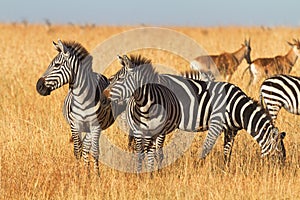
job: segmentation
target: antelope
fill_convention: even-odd
[[[219,55],[197,56],[191,63],[191,67],[193,70],[197,70],[204,71],[204,72],[211,71],[215,74],[220,74],[229,83],[233,74],[241,63],[244,57],[248,64],[252,63],[251,62],[250,54],[251,50],[250,43],[250,38],[249,40],[245,40],[244,43],[241,48],[236,51],[232,53],[225,52]]]
[[[244,75],[247,70],[251,71],[250,72],[250,80],[248,84],[248,88],[251,84],[256,84],[259,79],[264,78],[268,78],[273,75],[278,74],[289,74],[291,71],[297,60],[298,56],[300,56],[300,41],[295,39],[292,40],[295,43],[287,42],[291,47],[287,54],[283,56],[279,55],[272,58],[258,58],[253,61],[244,71],[242,77],[242,79]]]

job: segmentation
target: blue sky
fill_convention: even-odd
[[[31,23],[44,23],[46,19],[53,23],[59,23],[61,24],[68,23],[108,25],[138,25],[142,24],[151,25],[155,25],[206,26],[231,25],[258,26],[262,25],[267,26],[300,26],[300,0],[288,0],[284,1],[280,0],[208,0],[204,1],[200,0],[188,0],[184,1],[174,0],[149,0],[145,1],[141,0],[123,0],[118,1],[114,0],[83,0],[79,1],[73,0],[0,0],[0,22],[20,22],[25,20]]]

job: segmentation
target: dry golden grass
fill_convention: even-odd
[[[121,172],[101,164],[101,179],[92,175],[90,179],[85,176],[80,167],[80,176],[76,175],[77,170],[72,145],[69,141],[70,135],[70,130],[62,115],[63,100],[67,91],[67,87],[57,90],[47,97],[40,96],[35,89],[36,82],[56,54],[51,42],[58,39],[78,41],[90,51],[103,41],[113,35],[133,27],[104,27],[56,26],[9,24],[0,24],[0,72],[1,76],[0,101],[1,162],[1,199],[300,199],[300,132],[299,116],[292,115],[282,110],[278,120],[278,128],[287,132],[285,142],[287,150],[287,162],[283,168],[260,160],[260,154],[259,147],[245,131],[239,131],[233,150],[232,161],[229,169],[224,169],[222,151],[222,138],[220,138],[212,152],[204,162],[200,162],[198,158],[205,133],[199,133],[186,153],[174,163],[163,169],[161,174],[155,173],[153,180],[144,174],[138,177],[134,174]],[[282,27],[274,28],[254,27],[179,28],[171,27],[193,38],[212,54],[236,50],[245,39],[251,37],[252,51],[251,58],[266,57],[287,53],[289,47],[285,42],[295,38],[299,38],[300,29]],[[244,61],[231,79],[251,96],[258,98],[258,85],[246,91],[248,76],[242,81],[241,74],[246,65]],[[183,63],[171,55],[165,55],[160,52],[145,52],[152,60],[180,68]],[[104,132],[117,145],[125,149],[127,142],[126,133],[119,131],[115,125]],[[300,60],[293,69],[292,74],[300,76]],[[112,73],[116,69],[112,67],[111,71],[106,73]]]

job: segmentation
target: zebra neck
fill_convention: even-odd
[[[159,74],[154,70],[153,66],[149,65],[144,65],[146,66],[139,67],[138,71],[135,74],[134,81],[136,81],[136,89],[143,86],[144,85],[148,83],[158,83],[159,81]]]
[[[257,132],[254,137],[254,138],[257,142],[261,148],[262,150],[262,152],[268,151],[268,149],[266,149],[271,147],[270,144],[272,142],[271,139],[272,136],[271,135],[272,130],[274,127],[272,124],[268,123],[266,123],[265,126],[261,127]]]
[[[256,120],[253,119],[252,122],[250,119],[248,126],[247,132],[257,141],[260,147],[264,148],[265,141],[268,141],[270,136],[270,133],[273,127],[271,120],[271,119],[263,114],[264,115],[256,116],[255,117],[259,118]]]
[[[272,121],[271,117],[267,115],[265,111],[262,107],[251,101],[247,103],[246,103],[242,106],[240,110],[241,122],[242,122],[241,127],[246,130],[249,134],[257,140],[257,138],[262,137],[263,137],[265,133],[267,128],[272,125]]]
[[[92,58],[91,56],[87,56],[83,61],[79,62],[78,63],[77,69],[75,73],[72,84],[70,84],[70,89],[74,91],[72,92],[78,95],[81,93],[79,92],[83,92],[83,89],[88,88],[91,90],[94,90],[95,88],[94,80],[97,80],[96,74],[94,72],[93,74],[92,65]]]

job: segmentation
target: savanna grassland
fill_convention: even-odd
[[[63,40],[75,40],[91,51],[99,44],[113,35],[137,27],[123,27],[60,25],[0,24],[0,73],[1,77],[0,99],[1,167],[1,192],[0,199],[300,199],[300,116],[292,115],[283,110],[280,112],[277,123],[279,129],[287,132],[285,143],[287,151],[287,158],[286,163],[283,167],[265,160],[260,160],[260,149],[256,142],[244,131],[239,131],[233,148],[231,164],[229,169],[225,168],[223,162],[223,134],[219,139],[212,152],[204,162],[199,161],[199,156],[206,133],[198,133],[189,148],[180,158],[170,165],[162,169],[161,173],[154,173],[154,178],[149,178],[148,174],[137,175],[116,170],[102,163],[100,164],[101,178],[92,175],[89,179],[84,172],[82,161],[78,169],[73,154],[73,145],[70,141],[70,129],[63,117],[62,112],[63,101],[68,89],[67,86],[53,92],[50,96],[42,97],[36,92],[35,85],[38,79],[44,72],[52,59],[57,54],[51,43],[59,38]],[[287,53],[290,47],[285,43],[295,38],[300,38],[300,28],[276,27],[272,28],[264,27],[215,27],[199,28],[169,27],[183,33],[197,41],[206,51],[215,54],[225,51],[232,52],[238,49],[245,39],[251,38],[251,58],[268,57]],[[141,53],[154,61],[172,66],[177,70],[188,69],[189,65],[181,60],[176,56],[156,51],[147,50]],[[257,100],[259,86],[246,87],[249,77],[248,73],[242,80],[241,75],[247,65],[244,60],[232,78],[232,82],[240,87],[249,95]],[[127,151],[127,134],[115,125],[103,132],[114,144]],[[291,73],[300,76],[300,62],[298,59]],[[107,71],[107,75],[112,74],[119,66],[116,61]]]

